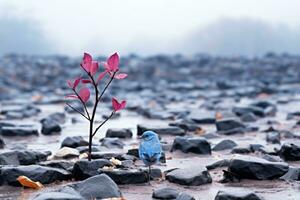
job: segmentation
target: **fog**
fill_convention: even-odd
[[[189,55],[203,52],[221,55],[261,55],[270,51],[281,53],[285,52],[300,54],[300,20],[299,12],[300,2],[295,0],[278,1],[272,0],[262,0],[258,3],[248,0],[242,1],[238,0],[218,1],[193,0],[181,1],[177,0],[151,1],[143,1],[133,0],[123,1],[113,0],[109,1],[95,0],[85,1],[79,0],[75,1],[65,0],[42,1],[30,0],[19,1],[15,0],[0,0],[0,54],[15,53],[38,54],[62,54],[77,56],[86,51],[96,54],[107,54],[117,51],[123,54],[135,53],[141,55],[149,55],[162,53],[169,54],[181,53]]]

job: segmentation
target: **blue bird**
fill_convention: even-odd
[[[149,181],[150,183],[150,179],[151,165],[152,165],[158,162],[161,156],[162,150],[160,142],[158,136],[155,132],[151,131],[147,131],[143,133],[141,137],[142,141],[139,147],[139,155],[140,159],[144,162],[145,165],[149,167],[148,175]]]

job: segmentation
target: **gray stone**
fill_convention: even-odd
[[[176,150],[180,150],[185,153],[189,153],[204,154],[211,154],[211,149],[210,145],[206,139],[202,137],[195,137],[177,136],[174,140],[172,147],[172,151]]]
[[[236,191],[219,191],[216,196],[215,199],[216,200],[263,200],[262,198],[258,196],[254,193],[252,192],[242,191],[238,191],[234,190]]]
[[[177,197],[179,194],[179,192],[175,189],[167,187],[166,188],[162,188],[156,189],[153,191],[152,198],[159,199],[173,199],[177,198]]]
[[[66,137],[63,141],[61,145],[61,147],[69,147],[74,148],[82,146],[87,146],[89,144],[88,141],[84,140],[85,139],[81,136],[74,136],[70,137]]]
[[[216,151],[220,151],[234,148],[234,147],[238,145],[233,141],[228,139],[224,139],[226,140],[223,140],[214,146],[212,150]]]
[[[130,129],[117,129],[113,128],[115,129],[108,129],[106,133],[106,137],[110,137],[125,138],[132,138],[133,133],[132,132]]]
[[[209,173],[205,167],[201,166],[196,166],[198,167],[193,167],[181,169],[176,169],[172,171],[167,173],[166,178],[168,181],[182,185],[196,186],[204,184],[207,184],[212,182],[212,179]]]
[[[159,135],[172,135],[176,136],[181,135],[179,136],[185,135],[185,131],[182,129],[178,127],[166,126],[154,126],[138,125],[137,128],[137,135],[141,135],[146,131],[150,130],[155,132]]]

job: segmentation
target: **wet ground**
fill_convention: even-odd
[[[139,146],[139,140],[136,135],[138,124],[149,125],[165,125],[183,118],[173,113],[196,112],[201,117],[205,117],[207,113],[218,113],[225,118],[228,113],[232,114],[232,108],[237,105],[245,105],[257,101],[267,101],[276,105],[276,115],[260,117],[254,122],[244,123],[253,127],[258,127],[257,131],[249,131],[243,134],[223,135],[208,140],[212,147],[223,139],[231,139],[241,146],[249,144],[261,144],[268,148],[279,148],[282,143],[289,141],[300,141],[299,137],[281,137],[280,144],[271,144],[266,141],[266,134],[262,131],[272,127],[278,131],[282,130],[296,133],[300,133],[300,126],[295,124],[299,121],[297,117],[287,120],[288,113],[300,111],[300,58],[286,55],[275,57],[271,55],[257,59],[208,57],[204,55],[195,58],[169,57],[136,58],[132,57],[125,58],[123,62],[128,65],[123,70],[129,73],[129,79],[122,84],[118,83],[112,87],[113,92],[107,96],[116,95],[128,101],[128,109],[121,112],[120,116],[108,122],[94,139],[94,143],[99,144],[99,139],[105,137],[107,128],[130,128],[134,134],[132,139],[124,139],[125,145],[124,149],[106,149],[111,152],[120,151],[126,153],[128,149],[135,148]],[[2,73],[6,75],[0,82],[1,102],[1,111],[13,105],[33,104],[42,111],[29,117],[19,118],[8,117],[4,114],[0,115],[0,122],[6,122],[23,125],[29,124],[41,129],[40,120],[50,114],[57,112],[63,112],[67,115],[66,122],[62,124],[62,130],[60,134],[50,135],[2,137],[6,144],[4,150],[24,148],[36,150],[47,150],[55,153],[60,147],[62,140],[68,136],[82,136],[87,139],[88,124],[80,116],[65,112],[64,95],[66,93],[65,80],[60,77],[78,75],[78,70],[70,71],[60,69],[65,65],[70,69],[78,63],[77,59],[53,58],[34,58],[33,61],[26,57],[21,56],[13,62],[14,56],[9,56],[1,59],[0,66],[9,66],[0,68]],[[146,184],[130,185],[119,185],[124,197],[129,200],[142,200],[151,199],[153,189],[169,186],[181,192],[186,192],[200,200],[213,200],[219,190],[250,190],[269,200],[279,199],[300,200],[300,181],[266,180],[261,181],[244,179],[238,183],[219,183],[223,176],[222,170],[227,168],[218,168],[210,171],[213,183],[199,186],[184,186],[175,184],[165,180],[151,181],[151,185]],[[206,165],[225,158],[230,159],[238,155],[230,153],[230,149],[222,151],[212,151],[212,155],[201,155],[190,153],[186,154],[179,151],[172,152],[166,151],[166,163],[155,166],[163,170],[193,166]],[[0,199],[15,199],[26,200],[31,198],[41,191],[9,186],[0,186]],[[202,131],[188,131],[187,135],[198,136],[216,132],[216,124],[200,124]],[[53,190],[70,182],[60,182],[46,185],[42,191]],[[175,136],[162,136],[162,141],[169,145],[173,143]],[[104,106],[104,114],[110,107],[109,100],[105,100]],[[290,166],[300,167],[300,161],[289,162]],[[262,153],[257,152],[248,154],[262,158]],[[21,63],[27,63],[13,71],[14,67]],[[137,160],[136,165],[143,167],[141,162]],[[30,72],[25,69],[37,69]],[[51,74],[50,66],[54,67]]]

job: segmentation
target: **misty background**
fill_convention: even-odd
[[[30,54],[61,54],[73,56],[79,56],[85,51],[95,54],[108,54],[117,51],[124,55],[134,53],[140,55],[150,55],[162,53],[167,54],[174,54],[179,53],[189,55],[200,53],[208,53],[218,55],[245,55],[252,56],[261,55],[267,52],[300,54],[300,0],[262,0],[258,1],[248,0],[228,0],[224,1],[218,0],[153,0],[149,1],[143,0],[112,0],[108,1],[96,0],[50,0],[46,1],[30,0],[0,0],[0,55],[11,53]]]

